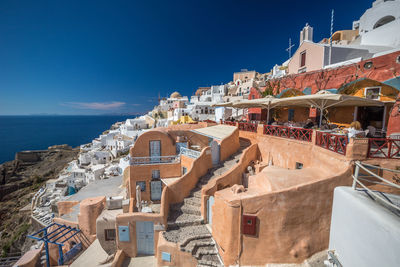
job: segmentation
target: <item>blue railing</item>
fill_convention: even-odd
[[[193,158],[197,158],[199,157],[201,153],[198,151],[183,147],[181,147],[180,150],[180,154],[183,155]]]
[[[140,165],[159,164],[165,164],[178,163],[180,162],[180,158],[179,155],[173,155],[171,156],[166,156],[146,157],[132,157],[130,160],[130,165]]]

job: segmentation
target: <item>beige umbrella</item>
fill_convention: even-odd
[[[233,107],[233,104],[237,102],[239,101],[237,101],[236,102],[232,102],[218,103],[210,105],[213,107]]]
[[[260,108],[267,109],[267,122],[269,119],[269,113],[271,108],[273,108],[279,104],[280,99],[278,99],[270,95],[267,95],[266,97],[258,99],[247,100],[243,100],[235,103],[234,102],[233,107],[238,108]]]
[[[142,207],[141,200],[141,188],[138,184],[136,187],[136,207],[138,208],[138,212],[141,212]]]
[[[334,106],[338,107],[349,106],[381,106],[385,105],[382,102],[375,100],[359,97],[339,94],[335,94],[325,90],[322,90],[317,93],[312,95],[308,95],[292,97],[280,99],[276,106],[289,106],[310,107],[314,107],[320,109],[320,118],[319,125],[321,125],[322,120],[323,110]]]

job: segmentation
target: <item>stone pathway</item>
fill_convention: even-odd
[[[179,243],[181,251],[189,252],[198,260],[198,267],[215,266],[223,266],[219,258],[217,249],[214,241],[202,218],[200,209],[201,205],[201,190],[203,186],[213,179],[228,171],[238,163],[243,151],[250,144],[241,142],[241,146],[238,151],[224,162],[217,166],[209,170],[207,174],[200,178],[196,186],[191,192],[189,196],[185,198],[183,202],[171,205],[168,221],[167,229],[164,233],[164,238],[170,242]]]

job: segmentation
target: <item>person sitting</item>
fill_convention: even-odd
[[[354,129],[359,131],[362,130],[361,123],[357,121],[353,121],[350,125],[350,128],[354,128]]]
[[[320,129],[323,130],[329,130],[330,128],[326,120],[324,118],[321,123]]]
[[[303,128],[307,129],[311,129],[314,125],[314,124],[311,119],[307,119],[306,123]]]

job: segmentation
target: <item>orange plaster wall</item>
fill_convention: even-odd
[[[238,150],[240,146],[239,139],[239,131],[237,128],[231,135],[223,139],[220,144],[220,161],[224,161],[230,156]]]
[[[288,120],[289,109],[293,109],[294,111],[294,116],[292,121],[295,122],[305,122],[309,117],[309,108],[295,107],[291,108],[283,108],[277,109],[279,116],[277,119],[279,122],[287,122]],[[272,113],[269,115],[272,116]]]
[[[181,177],[181,164],[179,161],[178,163],[164,164],[135,165],[129,166],[130,170],[130,183],[129,181],[130,198],[136,199],[136,181],[146,181],[146,191],[141,192],[142,200],[150,201],[150,196],[151,192],[150,183],[152,180],[152,170],[160,170],[160,177],[163,178]]]
[[[67,214],[71,212],[73,207],[80,203],[77,201],[60,201],[58,202],[57,203],[57,207],[59,216],[61,216],[65,214]]]
[[[210,196],[214,196],[215,192],[224,188],[233,186],[235,184],[242,184],[242,175],[245,171],[251,161],[255,161],[259,157],[259,153],[257,144],[254,144],[244,150],[242,155],[238,163],[234,167],[234,168],[222,175],[214,179],[210,180],[208,184],[204,185],[202,189],[201,214],[205,220],[207,218],[207,201]]]
[[[190,169],[192,165],[195,160],[194,158],[188,157],[184,155],[181,155],[181,165],[182,169],[184,166],[187,170],[191,170]]]
[[[398,97],[395,104],[394,105],[391,110],[391,111],[387,112],[390,114],[389,123],[388,121],[387,136],[388,136],[393,133],[400,133],[400,97]]]
[[[139,136],[134,145],[130,150],[130,155],[133,157],[148,157],[150,152],[149,145],[150,141],[159,140],[161,141],[161,155],[163,156],[176,155],[175,143],[172,137],[168,133],[158,130],[153,130],[146,132]]]
[[[341,185],[351,185],[351,168],[349,167],[337,175],[290,188],[282,191],[268,193],[263,195],[249,193],[241,193],[235,196],[229,188],[215,193],[215,202],[213,208],[213,237],[220,246],[220,253],[225,265],[237,264],[244,265],[260,265],[268,263],[300,263],[315,253],[327,248],[329,239],[330,222],[334,187]],[[257,216],[256,236],[241,235],[241,214],[249,214]]]
[[[190,192],[195,186],[200,178],[207,173],[208,169],[212,168],[212,164],[211,151],[210,147],[203,148],[203,150],[199,158],[193,162],[192,166],[189,171],[178,180],[168,186],[170,190],[170,194],[169,199],[170,204],[182,202],[184,198],[188,196]]]
[[[85,235],[89,237],[95,235],[96,235],[96,221],[97,217],[101,214],[105,207],[106,201],[106,197],[95,197],[93,198],[89,198],[81,201],[80,206],[80,212],[78,215],[79,227]]]
[[[178,266],[193,267],[197,266],[197,261],[190,253],[181,251],[178,243],[175,243],[169,242],[164,238],[162,234],[159,235],[158,244],[158,248],[156,256],[157,258],[157,266]],[[162,255],[161,257],[162,252],[166,252],[171,254],[171,262],[162,261]]]

